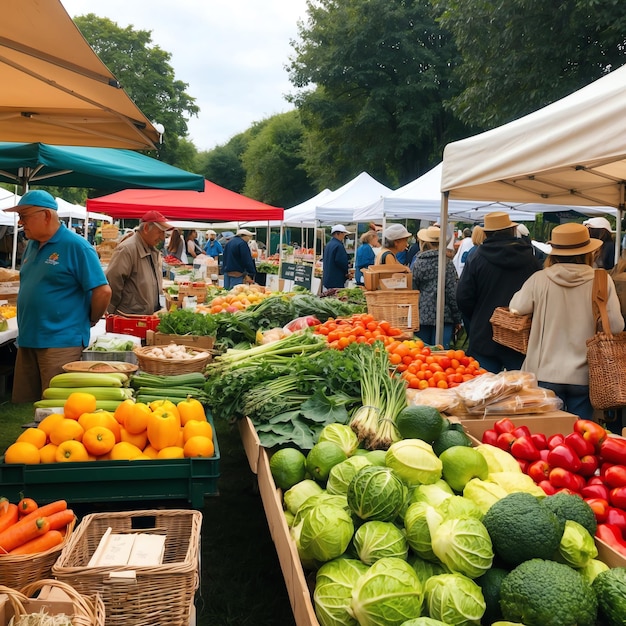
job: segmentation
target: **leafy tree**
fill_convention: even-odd
[[[246,171],[244,194],[272,205],[286,207],[294,206],[316,194],[304,170],[301,156],[302,138],[303,131],[298,111],[292,111],[269,118],[263,128],[249,144],[242,158],[243,165]]]
[[[456,76],[464,87],[462,92],[451,97],[450,109],[466,123],[487,127],[494,127],[538,109],[584,86],[626,62],[626,11],[622,0],[564,0],[555,3],[537,0],[432,0],[442,26],[452,33],[464,62],[456,67]]]
[[[164,142],[159,150],[159,159],[182,168],[189,164],[190,154],[195,148],[192,143],[180,141],[188,135],[187,122],[192,115],[197,115],[199,111],[194,98],[186,93],[187,84],[175,78],[174,71],[170,64],[171,54],[152,44],[150,31],[136,30],[131,26],[122,28],[108,18],[101,18],[92,13],[74,19],[83,35],[100,58],[121,83],[128,94],[149,120],[163,125],[165,129]]]
[[[291,82],[299,91],[290,97],[300,112],[306,130],[304,143],[305,167],[318,188],[338,186],[364,169],[386,184],[404,184],[438,162],[445,143],[468,134],[443,107],[442,102],[456,94],[450,80],[451,68],[457,64],[457,54],[450,36],[436,24],[429,0],[308,0],[308,22],[299,24],[299,42],[291,42],[295,52],[289,67]]]
[[[243,192],[246,177],[246,173],[241,161],[241,157],[249,141],[249,133],[240,133],[226,143],[206,152],[202,152],[197,155],[195,170],[214,183],[238,193]]]

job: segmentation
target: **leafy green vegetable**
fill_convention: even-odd
[[[197,313],[188,309],[177,309],[160,315],[160,321],[156,331],[166,334],[187,335],[214,336],[216,334],[217,326],[214,316],[201,313]]]
[[[469,626],[479,623],[487,607],[480,587],[471,579],[461,574],[456,574],[444,574],[431,577],[426,583],[425,588],[426,602],[428,613],[432,618],[437,619],[447,624],[453,624],[459,626]]]

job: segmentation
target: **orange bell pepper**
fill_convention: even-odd
[[[189,420],[203,421],[207,420],[203,405],[196,399],[190,397],[185,400],[180,401],[177,406],[183,427]]]
[[[181,424],[179,415],[173,411],[165,408],[155,410],[148,419],[147,430],[148,440],[151,446],[157,450],[176,445],[178,440]]]

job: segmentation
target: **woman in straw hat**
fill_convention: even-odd
[[[512,296],[533,273],[541,269],[541,262],[533,255],[532,246],[516,237],[517,224],[511,221],[508,212],[492,212],[485,216],[483,229],[486,235],[485,241],[474,249],[467,259],[457,287],[457,303],[463,315],[469,322],[467,330],[469,337],[468,353],[479,361],[480,365],[489,371],[496,373],[504,369],[517,370],[522,366],[523,354],[493,341],[493,332],[490,320],[495,308],[507,306]]]
[[[541,386],[552,390],[563,400],[566,410],[584,419],[593,419],[593,410],[589,398],[589,377],[586,353],[586,340],[594,335],[596,328],[592,305],[592,291],[594,272],[592,266],[602,244],[602,240],[590,238],[588,229],[583,224],[569,223],[554,227],[549,243],[552,249],[546,260],[544,269],[532,275],[512,298],[509,305],[511,309],[522,314],[533,313],[528,347],[523,369],[534,373]],[[612,333],[616,333],[624,329],[624,320],[620,311],[620,305],[613,281],[609,275],[607,309]]]
[[[435,345],[436,327],[436,316],[440,228],[433,226],[418,231],[417,236],[420,246],[420,251],[415,258],[412,271],[412,285],[414,290],[419,290],[419,311],[420,329],[416,334],[428,345]],[[443,347],[447,349],[450,344],[455,326],[461,324],[461,314],[458,308],[456,300],[457,274],[451,260],[446,259],[444,320]]]

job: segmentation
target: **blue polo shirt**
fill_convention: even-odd
[[[23,254],[20,275],[20,286],[17,301],[18,345],[27,348],[54,348],[88,346],[90,336],[90,323],[91,289],[108,283],[95,250],[89,242],[61,224],[56,233],[41,247],[38,241],[30,240]]]

